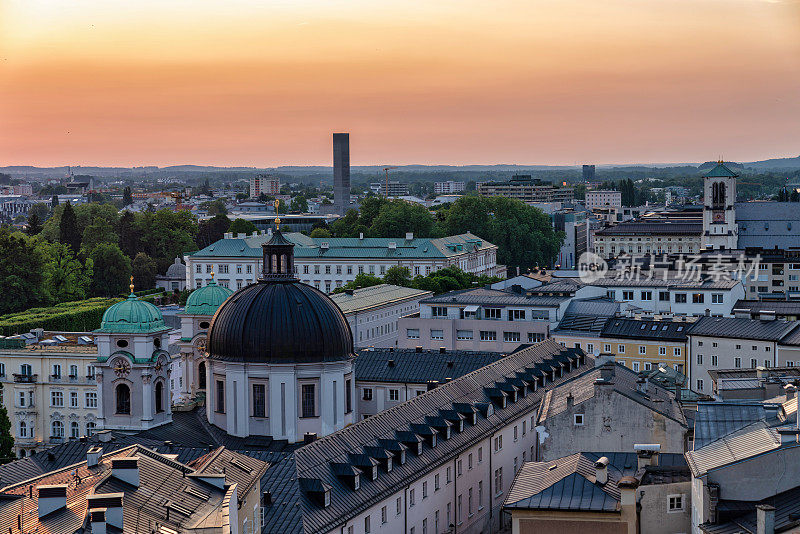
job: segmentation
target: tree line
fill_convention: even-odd
[[[363,200],[360,210],[352,210],[329,226],[315,228],[311,233],[311,237],[358,237],[363,233],[365,237],[400,237],[411,231],[415,237],[438,238],[453,235],[471,233],[498,246],[498,263],[526,270],[535,266],[550,266],[556,258],[564,238],[563,233],[554,230],[550,217],[537,208],[528,205],[516,199],[501,197],[486,197],[475,195],[465,195],[455,202],[438,207],[434,215],[422,205],[378,197],[369,197]]]

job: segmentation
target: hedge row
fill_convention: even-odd
[[[0,316],[0,335],[6,336],[28,332],[35,328],[41,328],[52,331],[66,331],[81,332],[93,330],[99,328],[103,314],[109,307],[123,299],[110,298],[93,298],[85,300],[61,303],[51,307],[43,308],[34,308],[21,312]]]

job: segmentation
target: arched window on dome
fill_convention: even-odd
[[[116,395],[116,414],[126,415],[130,415],[130,388],[125,384],[118,384],[115,391]]]
[[[160,381],[155,384],[155,409],[156,413],[160,413],[164,412],[164,401],[163,397],[164,395],[164,391],[163,382]]]
[[[198,366],[198,389],[205,390],[206,388],[206,366],[205,362],[200,362]]]

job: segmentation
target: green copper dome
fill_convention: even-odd
[[[151,333],[167,329],[162,315],[158,308],[152,304],[138,299],[132,292],[127,299],[112,306],[106,310],[103,316],[100,329],[94,332],[109,333]]]
[[[216,284],[213,278],[207,285],[193,291],[189,296],[186,303],[184,314],[189,315],[213,316],[220,305],[226,301],[234,292],[230,289]]]

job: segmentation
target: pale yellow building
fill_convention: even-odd
[[[98,412],[98,402],[94,366],[97,356],[97,349],[90,334],[39,332],[38,342],[28,343],[23,339],[6,338],[0,340],[0,383],[2,387],[0,401],[7,409],[11,422],[16,454],[21,457],[67,440],[91,434],[95,431]]]
[[[610,354],[619,362],[637,372],[650,370],[661,365],[667,366],[683,374],[687,372],[688,339],[687,332],[692,323],[689,318],[671,319],[611,317],[601,325],[596,325],[594,329],[588,328],[583,330],[558,328],[552,332],[552,337],[562,345],[570,348],[578,347],[593,355]]]

